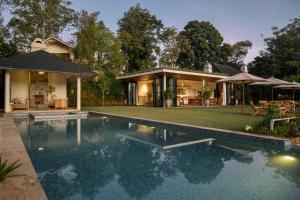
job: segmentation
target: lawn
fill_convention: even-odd
[[[127,116],[131,116],[149,119],[159,120],[173,122],[216,128],[231,130],[244,131],[245,125],[253,123],[258,117],[251,117],[252,110],[248,105],[245,109],[245,114],[241,114],[241,106],[211,107],[187,107],[173,108],[167,109],[155,107],[125,106],[102,106],[100,107],[84,107],[83,109],[87,111],[97,111]]]

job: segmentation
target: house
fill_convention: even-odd
[[[227,105],[230,99],[232,91],[232,85],[224,83],[216,83],[216,81],[238,73],[238,70],[230,66],[206,63],[203,72],[180,69],[158,68],[117,77],[117,79],[122,81],[127,84],[127,105],[140,105],[165,106],[165,100],[163,96],[164,91],[171,90],[173,94],[173,106],[202,105],[204,102],[202,97],[204,89],[211,91],[210,104],[213,105]]]
[[[32,52],[25,54],[0,60],[0,71],[2,71],[2,79],[4,79],[4,93],[2,98],[4,99],[4,105],[3,105],[5,112],[10,112],[17,109],[38,110],[42,110],[49,109],[49,107],[60,108],[68,108],[67,85],[67,80],[76,79],[77,83],[77,110],[81,110],[81,79],[87,77],[94,76],[95,73],[84,67],[77,66],[71,62],[74,58],[73,50],[69,45],[55,38],[50,38],[43,41],[40,39],[36,39],[32,44]],[[46,92],[50,85],[56,89],[51,95]]]

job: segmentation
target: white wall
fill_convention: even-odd
[[[67,98],[67,80],[64,74],[53,73],[49,73],[48,76],[48,85],[51,85],[55,87],[55,91],[54,94],[56,95],[55,98]]]
[[[28,72],[20,71],[12,71],[10,72],[11,82],[11,89],[10,87],[11,93],[11,100],[13,100],[15,98],[27,98],[28,100],[29,88],[28,82],[29,84],[28,76]]]

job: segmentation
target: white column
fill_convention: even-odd
[[[167,86],[167,82],[166,73],[164,73],[163,80],[163,94],[166,90]],[[163,96],[163,107],[165,107],[166,101],[166,100]]]
[[[205,92],[206,82],[204,78],[202,81],[202,105],[206,105],[205,104],[203,96],[204,90]]]
[[[226,87],[226,83],[223,83],[223,100],[222,105],[227,105],[226,99],[227,101],[226,95],[227,97]]]
[[[77,119],[77,144],[80,145],[81,143],[81,119]]]
[[[77,77],[77,110],[81,110],[81,78],[79,77]]]
[[[10,73],[9,71],[5,71],[5,111],[6,113],[11,111],[10,104]]]

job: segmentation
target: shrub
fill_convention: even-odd
[[[250,132],[253,131],[254,133],[266,135],[270,135],[282,137],[289,137],[297,135],[299,135],[300,126],[300,122],[299,120],[285,121],[280,121],[275,123],[274,130],[270,132],[270,122],[271,120],[276,118],[280,118],[280,115],[279,106],[275,104],[272,104],[267,110],[267,112],[263,119],[257,120],[253,125],[251,129],[249,129],[248,124],[245,128],[245,130]]]
[[[2,182],[5,178],[9,177],[13,177],[10,175],[9,176],[10,173],[22,165],[23,164],[21,164],[19,159],[14,162],[13,163],[9,165],[6,159],[3,163],[1,157],[1,156],[0,154],[0,182]]]

